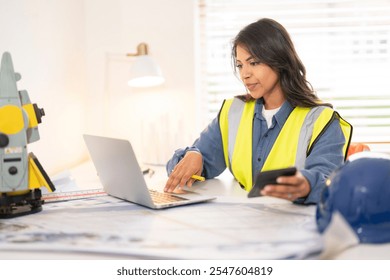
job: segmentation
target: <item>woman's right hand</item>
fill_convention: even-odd
[[[186,185],[189,187],[191,187],[195,180],[190,177],[193,175],[201,175],[203,168],[203,160],[202,156],[199,152],[195,151],[188,151],[185,155],[182,160],[179,161],[170,174],[165,186],[164,191],[167,192],[174,192],[177,188],[182,189]]]

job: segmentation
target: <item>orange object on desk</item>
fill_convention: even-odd
[[[350,143],[350,145],[347,154],[347,159],[348,159],[350,155],[360,152],[366,151],[370,151],[370,149],[368,145],[363,143]]]

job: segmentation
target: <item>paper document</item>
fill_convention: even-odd
[[[14,219],[1,221],[0,250],[30,250],[68,252],[88,252],[124,256],[138,256],[142,258],[199,259],[299,259],[314,253],[319,253],[322,248],[321,237],[316,231],[314,215],[315,207],[307,207],[290,204],[266,204],[216,203],[202,204],[157,211],[142,207],[108,196],[103,196],[80,200],[74,200],[61,203],[52,203],[45,205],[42,212]]]

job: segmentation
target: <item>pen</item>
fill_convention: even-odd
[[[191,178],[197,180],[201,181],[205,181],[205,178],[201,176],[196,175],[192,175]]]

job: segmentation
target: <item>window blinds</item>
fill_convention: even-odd
[[[200,41],[202,96],[204,123],[207,123],[216,116],[223,100],[245,92],[245,88],[234,74],[231,59],[231,42],[234,37],[245,25],[264,17],[273,18],[282,24],[290,34],[300,57],[306,67],[308,80],[322,100],[332,103],[335,109],[349,122],[354,126],[353,142],[390,142],[390,0],[367,0],[363,1],[333,0],[276,0],[270,1],[256,0],[198,0],[199,6]]]

